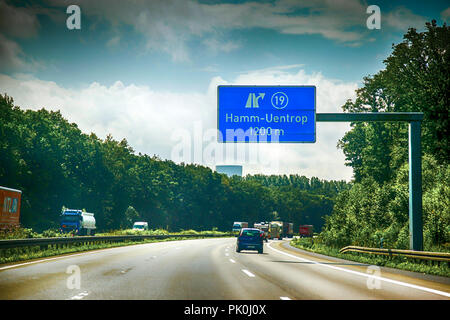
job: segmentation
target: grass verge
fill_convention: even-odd
[[[389,258],[390,257],[379,255],[372,255],[364,253],[356,253],[352,252],[344,253],[340,253],[338,248],[328,247],[311,238],[296,238],[291,241],[291,246],[301,249],[325,255],[367,264],[388,267],[427,274],[450,277],[450,269],[448,263],[442,262],[438,264],[436,261],[422,261],[418,262],[406,257],[397,256]]]

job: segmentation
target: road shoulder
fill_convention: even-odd
[[[438,290],[450,293],[450,278],[441,276],[431,275],[415,272],[386,267],[380,267],[381,277],[427,287]],[[338,266],[342,268],[346,268],[363,273],[367,273],[368,268],[370,265],[358,262],[324,255],[296,248],[290,245],[289,241],[276,242],[274,247],[289,254],[293,254],[302,258],[317,262],[318,263],[329,264]]]

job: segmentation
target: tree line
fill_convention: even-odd
[[[344,112],[423,112],[421,142],[423,159],[422,163],[424,246],[428,250],[441,249],[450,250],[450,143],[449,127],[450,95],[450,27],[445,24],[439,27],[434,20],[425,24],[425,31],[419,32],[411,27],[404,36],[402,42],[392,45],[392,53],[384,60],[385,68],[374,75],[365,77],[363,86],[357,90],[355,101],[348,100],[342,108]],[[341,192],[336,201],[333,213],[328,218],[320,238],[328,245],[339,247],[350,245],[380,246],[382,240],[385,247],[409,249],[408,202],[408,123],[371,122],[373,123],[351,123],[352,129],[337,143],[346,156],[346,164],[354,169],[354,183],[351,189]]]
[[[0,185],[22,190],[21,225],[38,230],[59,227],[59,216],[63,207],[81,209],[94,213],[99,230],[110,230],[131,227],[132,222],[139,220],[148,221],[151,228],[163,228],[174,232],[183,229],[210,230],[214,228],[224,231],[230,231],[233,221],[257,222],[278,219],[293,222],[297,226],[301,224],[314,224],[318,232],[324,223],[324,216],[331,214],[335,198],[343,190],[347,190],[351,187],[346,181],[329,181],[297,175],[279,176],[249,175],[245,177],[228,177],[204,166],[193,164],[177,164],[172,161],[135,152],[125,139],[117,141],[110,135],[102,140],[93,133],[85,134],[73,123],[69,123],[59,111],[37,110],[24,110],[14,104],[13,98],[5,94],[0,96]]]

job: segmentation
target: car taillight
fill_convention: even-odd
[[[260,236],[261,238],[264,237],[264,233],[260,233]]]

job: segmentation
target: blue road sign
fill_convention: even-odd
[[[223,85],[218,87],[218,113],[217,117],[218,137],[218,142],[273,142],[296,143],[314,143],[316,139],[316,86],[229,86]]]

